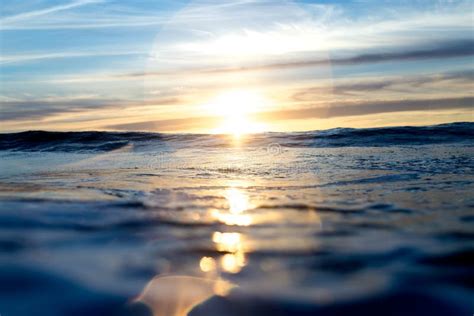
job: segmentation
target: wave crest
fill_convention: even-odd
[[[442,143],[472,142],[474,138],[474,123],[470,122],[455,123],[417,127],[406,126],[402,127],[367,128],[360,129],[348,128],[338,128],[321,131],[278,133],[273,132],[249,135],[246,142],[247,146],[265,146],[269,144],[276,144],[287,147],[334,147],[367,146],[420,145]],[[232,145],[221,135],[199,134],[167,134],[140,132],[105,132],[100,131],[70,132],[26,131],[27,132],[0,134],[0,150],[17,151],[73,152],[99,152],[115,150],[131,145],[135,148],[164,145],[178,148],[189,147],[226,147]]]

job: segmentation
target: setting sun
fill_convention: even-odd
[[[213,115],[222,117],[222,123],[212,132],[219,134],[231,134],[235,137],[239,137],[244,134],[255,133],[261,132],[265,129],[265,125],[252,119],[250,115],[268,106],[269,101],[263,97],[260,93],[250,90],[233,90],[224,92],[219,95],[206,105],[207,110]]]

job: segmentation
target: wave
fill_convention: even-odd
[[[380,146],[403,145],[419,145],[439,143],[451,143],[471,141],[474,140],[474,122],[459,122],[454,123],[426,126],[406,126],[398,127],[364,128],[359,129],[351,128],[338,128],[322,131],[316,131],[297,133],[292,133],[292,142],[287,145],[317,147],[336,147],[359,146]]]
[[[250,135],[245,140],[246,146],[259,146],[271,144],[277,144],[288,147],[330,147],[367,146],[421,145],[441,143],[457,143],[461,142],[470,143],[474,142],[474,122],[460,122],[439,125],[415,127],[411,126],[355,129],[356,128],[337,128],[323,131],[291,132],[284,133],[272,132]],[[132,145],[135,151],[141,148],[153,148],[169,146],[176,148],[189,147],[224,147],[233,146],[224,135],[198,134],[168,134],[141,132],[115,132],[95,131],[73,132],[27,131],[25,132],[0,134],[0,150],[14,151],[73,152],[97,152],[118,150]]]

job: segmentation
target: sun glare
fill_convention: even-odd
[[[222,117],[222,123],[212,132],[219,134],[231,134],[237,138],[245,134],[262,132],[265,128],[264,124],[256,121],[251,118],[252,113],[257,112],[268,105],[268,101],[260,94],[254,91],[248,90],[232,90],[220,94],[207,105],[207,109],[213,115]]]

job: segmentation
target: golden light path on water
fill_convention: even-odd
[[[230,273],[238,273],[246,265],[246,261],[244,247],[244,239],[243,235],[237,232],[225,232],[215,231],[211,237],[217,251],[224,254],[217,263],[214,258],[206,257],[201,258],[200,267],[203,272],[208,272],[219,268],[223,271]],[[245,213],[251,206],[248,195],[241,189],[234,187],[229,187],[224,193],[228,206],[228,210],[213,210],[211,214],[220,222],[230,226],[248,226],[252,224],[252,219],[251,215]]]
[[[249,197],[241,190],[234,187],[226,189],[224,196],[227,200],[229,208],[228,210],[213,210],[211,213],[212,216],[220,222],[227,225],[248,226],[252,224],[252,217],[249,215],[244,213],[244,211],[250,208]]]
[[[215,231],[212,235],[211,239],[217,251],[223,254],[218,261],[211,257],[205,256],[200,259],[199,266],[201,271],[212,276],[204,278],[184,276],[158,276],[151,280],[135,301],[143,302],[152,310],[154,316],[185,316],[197,305],[215,295],[225,296],[235,285],[219,277],[219,272],[238,273],[246,264],[243,235],[237,232],[225,232]],[[251,224],[251,217],[243,213],[251,207],[248,195],[242,190],[231,186],[223,194],[227,202],[227,210],[219,211],[215,210],[214,215],[217,220],[227,225],[247,226]]]
[[[202,256],[196,264],[203,277],[195,277],[183,275],[167,276],[158,276],[151,280],[136,300],[145,303],[153,312],[154,316],[185,316],[195,307],[213,296],[226,296],[236,285],[222,278],[226,274],[238,274],[248,263],[247,252],[251,252],[256,243],[255,239],[252,244],[248,236],[238,231],[244,227],[249,227],[263,223],[270,223],[279,224],[284,229],[285,222],[291,224],[280,210],[258,209],[257,201],[252,201],[247,188],[248,183],[239,181],[226,184],[229,186],[219,193],[224,200],[222,207],[209,210],[208,215],[212,221],[225,225],[210,235],[210,242],[217,255],[209,256]],[[283,235],[269,241],[259,242],[261,247],[288,247],[290,242],[293,247],[296,240]],[[319,216],[311,210],[305,213],[298,210],[300,216],[292,216],[299,223],[313,223],[317,228],[321,223]],[[298,241],[300,247],[312,247],[313,245],[302,240]]]

